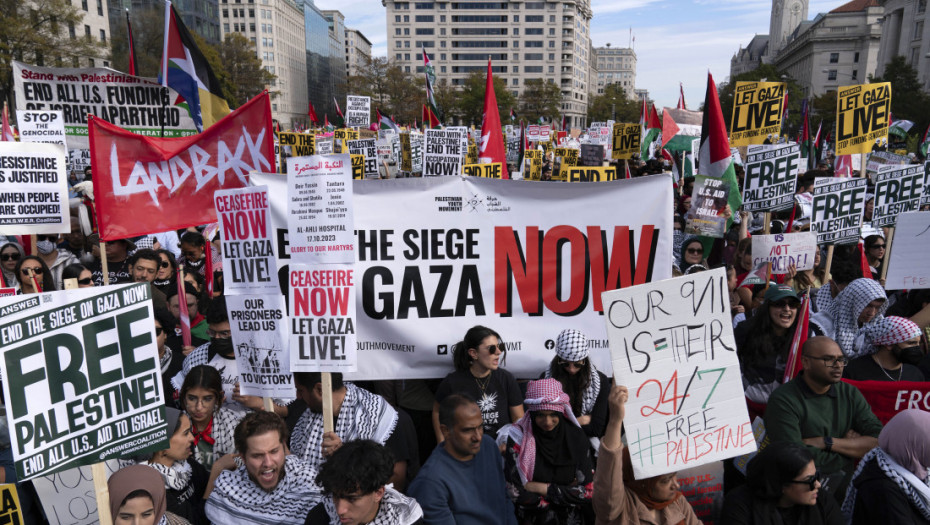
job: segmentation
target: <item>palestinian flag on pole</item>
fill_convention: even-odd
[[[443,120],[441,109],[435,99],[433,87],[436,81],[435,69],[431,63],[424,47],[423,50],[424,70],[426,81],[427,103],[432,113],[436,116],[439,121]]]
[[[513,124],[517,118],[517,115],[512,107],[510,109],[510,113],[509,113],[511,124]]]
[[[914,124],[911,120],[895,120],[889,124],[888,133],[897,137],[902,140],[906,140],[907,134]]]
[[[641,159],[646,160],[650,157],[650,145],[662,136],[662,125],[659,119],[654,105],[649,106],[644,96],[643,103],[643,112],[641,116],[642,131],[643,133],[641,145]]]
[[[389,117],[381,114],[377,108],[376,113],[378,120],[379,125],[379,129],[385,130],[390,129],[394,130],[395,133],[400,134],[400,130],[394,121]]]
[[[704,106],[702,132],[699,153],[698,173],[710,177],[718,178],[730,184],[728,203],[733,213],[736,214],[742,203],[741,197],[731,154],[727,133],[726,123],[724,119],[717,91],[711,74],[708,71],[708,80]],[[732,218],[727,221],[728,229],[731,223]],[[709,251],[705,246],[705,253]]]
[[[701,133],[703,118],[703,113],[699,111],[693,111],[667,107],[663,108],[662,135],[663,148],[674,153],[691,152],[693,140],[701,137]]]
[[[812,143],[813,147],[814,157],[814,168],[816,168],[820,163],[822,155],[823,149],[821,141],[822,141],[822,127],[823,123],[822,120],[818,126],[818,129]]]
[[[921,156],[926,158],[928,153],[928,149],[930,149],[930,140],[928,140],[928,136],[930,136],[930,125],[929,125],[923,136],[921,140],[918,148]]]
[[[345,119],[344,115],[339,106],[338,102],[334,96],[333,100],[337,114],[338,120],[336,124],[338,128],[345,128]]]

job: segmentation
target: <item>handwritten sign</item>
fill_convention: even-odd
[[[773,143],[780,134],[785,89],[787,84],[780,82],[752,82],[736,82],[732,118],[729,138],[731,146],[747,146],[753,144]]]
[[[621,159],[630,159],[641,153],[642,124],[636,123],[617,123],[613,125],[612,144],[612,158],[616,160]]]
[[[789,209],[793,206],[800,161],[800,147],[797,143],[786,145],[750,145],[747,150],[747,154],[742,207],[747,211],[777,211]]]
[[[865,205],[865,200],[867,180],[863,178],[847,178],[817,177],[815,182],[812,212],[812,230],[817,232],[817,244],[846,244],[858,242]]]
[[[261,295],[235,295],[227,296],[226,306],[233,340],[237,343],[234,350],[239,372],[240,392],[245,395],[294,399],[296,394],[289,358],[286,309],[283,296],[277,293]]]
[[[82,467],[65,470],[54,474],[38,477],[32,480],[35,489],[47,517],[50,523],[73,525],[97,525],[99,520],[91,466]],[[118,460],[104,461],[106,478],[108,478],[121,467]]]
[[[768,235],[752,235],[752,244],[753,268],[765,262],[771,263],[771,273],[776,274],[787,274],[790,266],[794,265],[797,271],[813,269],[817,247],[816,234],[809,232]]]
[[[893,290],[925,289],[930,287],[930,260],[930,212],[908,212],[900,215],[897,222],[886,279],[886,289]]]
[[[463,166],[463,174],[470,176],[501,179],[502,170],[502,163],[489,163],[487,164],[467,164]]]
[[[270,223],[268,192],[266,186],[216,191],[214,195],[214,202],[221,227],[224,277],[224,292],[226,296],[247,293],[279,293],[273,234]]]
[[[923,191],[924,177],[924,169],[919,165],[910,165],[906,166],[882,166],[874,179],[875,183],[875,196],[872,223],[872,227],[894,226],[899,213],[918,211]]]
[[[618,180],[617,170],[613,167],[574,167],[568,169],[568,182],[597,182]]]
[[[288,158],[288,191],[289,199],[287,223],[291,256],[296,262],[331,263],[354,262],[355,258],[351,160],[348,154]]]
[[[289,275],[289,298],[291,371],[353,372],[357,370],[355,317],[356,305],[354,263],[342,264],[310,265],[291,264]]]
[[[731,320],[725,269],[719,268],[682,277],[602,293],[613,371],[618,383],[628,386],[630,393],[624,424],[635,477],[640,480],[745,454],[755,450],[756,445],[746,407]]]
[[[891,94],[891,83],[885,82],[840,87],[837,95],[836,156],[870,152],[877,141],[887,139],[887,131],[889,123]]]

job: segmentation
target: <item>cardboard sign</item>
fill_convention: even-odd
[[[317,135],[315,138],[315,146],[316,154],[321,155],[328,155],[334,153],[333,148],[333,143],[332,136],[325,137],[321,135]]]
[[[273,236],[270,226],[268,194],[266,186],[217,191],[214,195],[214,202],[222,236],[222,247],[224,278],[224,294],[228,296],[242,294],[267,293],[279,293],[279,288]]]
[[[43,509],[50,523],[74,525],[95,525],[99,524],[98,510],[94,487],[92,470],[90,466],[84,466],[34,478],[32,482]],[[107,479],[120,468],[120,462],[115,460],[104,461],[105,473]]]
[[[811,229],[817,232],[817,244],[843,244],[856,243],[859,239],[865,205],[865,199],[867,188],[867,180],[863,178],[846,178],[816,177],[813,195],[812,222]]]
[[[729,138],[731,146],[747,146],[753,144],[774,144],[778,139],[780,133],[786,84],[782,82],[736,82],[734,94],[733,109]]]
[[[54,111],[16,110],[20,142],[32,142],[58,144],[67,147],[64,124],[64,117],[62,111]]]
[[[334,144],[333,153],[341,154],[347,152],[347,140],[359,140],[359,132],[356,130],[344,128],[334,130]]]
[[[381,177],[378,168],[378,163],[376,139],[362,139],[360,140],[353,140],[347,141],[348,148],[351,155],[362,155],[364,158],[363,162],[365,177],[376,179]]]
[[[874,178],[875,186],[875,195],[872,224],[875,228],[895,225],[899,213],[918,211],[922,195],[925,175],[923,167],[919,165],[909,165],[907,166],[883,166]]]
[[[462,159],[465,153],[462,147],[461,134],[457,131],[447,131],[436,129],[427,129],[425,133],[425,146],[423,170],[423,176],[456,176],[462,173]]]
[[[564,181],[568,181],[568,169],[578,165],[580,150],[561,147],[555,148],[554,152],[555,160],[553,170],[552,180]]]
[[[45,234],[68,233],[70,229],[67,177],[65,169],[65,151],[63,146],[55,144],[0,142],[0,235]]]
[[[355,256],[353,221],[351,160],[347,154],[340,155],[300,157],[288,159],[288,173],[287,177],[289,201],[287,226],[291,258],[298,262],[323,263],[345,263],[354,262]]]
[[[693,191],[692,205],[686,216],[687,221],[686,228],[686,233],[718,238],[722,238],[726,231],[727,218],[723,215],[728,202],[730,187],[728,182],[718,178],[699,175],[696,179]]]
[[[891,83],[883,82],[840,87],[837,95],[836,156],[870,152],[878,141],[887,141],[887,130],[889,123],[891,92]]]
[[[752,235],[752,246],[753,268],[765,262],[771,263],[771,274],[787,274],[790,266],[794,265],[797,271],[813,269],[817,246],[815,233],[809,232],[768,235]]]
[[[602,167],[605,153],[605,146],[598,144],[580,144],[580,165],[583,166]]]
[[[527,149],[524,153],[524,167],[523,171],[525,180],[533,180],[537,181],[541,179],[542,161],[543,152],[541,150],[533,149]]]
[[[905,290],[930,288],[930,262],[930,212],[909,212],[901,214],[898,218],[891,250],[888,271],[886,278],[886,288],[890,290]]]
[[[312,134],[296,133],[286,133],[282,132],[277,134],[279,142],[281,146],[290,148],[290,155],[295,157],[306,156],[317,154],[315,144],[315,138]]]
[[[463,174],[465,175],[477,177],[501,179],[502,169],[502,163],[490,163],[488,164],[467,164],[463,166]]]
[[[719,268],[676,278],[602,293],[613,372],[617,382],[630,388],[624,424],[635,479],[643,479],[742,455],[755,450],[756,445],[748,416],[732,327],[725,269]]]
[[[641,153],[642,125],[638,123],[617,123],[613,125],[612,144],[612,158],[616,160],[621,159],[630,159]]]
[[[290,335],[291,371],[353,372],[357,370],[357,351],[355,321],[355,272],[354,263],[317,265],[291,264],[289,274],[289,313],[291,325]]]
[[[17,491],[16,484],[0,484],[0,524],[14,524],[18,525],[24,523],[24,519]]]
[[[287,320],[284,298],[277,291],[273,294],[227,296],[226,304],[232,338],[236,343],[235,350],[241,394],[286,399],[296,398],[296,392],[291,371],[288,345]]]
[[[359,96],[347,95],[346,109],[345,118],[346,126],[350,128],[368,128],[370,123],[370,97],[364,96]]]
[[[877,173],[883,166],[892,165],[910,165],[910,160],[907,156],[885,151],[872,151],[868,156],[866,166],[866,170],[870,177]],[[861,157],[860,162],[861,165]]]
[[[68,149],[68,157],[67,161],[69,170],[78,172],[82,174],[85,168],[91,164],[90,157],[90,151],[86,149]]]
[[[412,152],[412,147],[409,133],[400,133],[400,151],[401,155],[400,166],[400,170],[408,173],[413,171]]]
[[[616,168],[612,167],[574,167],[568,169],[568,182],[598,182],[618,180],[618,176]]]
[[[743,197],[743,210],[756,212],[777,211],[791,208],[793,204],[800,162],[800,147],[797,143],[786,145],[750,145],[747,150]]]
[[[162,384],[149,284],[138,283],[97,288],[58,291],[29,296],[0,298],[0,310],[3,314],[0,332],[5,340],[0,365],[15,466],[20,481],[78,466],[166,448],[168,444]]]
[[[677,481],[680,487],[681,494],[685,497],[700,521],[704,525],[724,525],[719,520],[719,515],[722,508],[724,496],[723,486],[724,478],[724,469],[723,462],[719,461],[677,472]]]
[[[465,159],[466,164],[478,164],[478,149],[477,144],[472,141],[470,141],[467,147],[466,160]]]

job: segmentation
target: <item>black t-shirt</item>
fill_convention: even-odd
[[[908,364],[902,364],[902,369],[894,370],[883,369],[870,355],[865,355],[850,361],[845,368],[843,376],[848,379],[858,381],[872,380],[875,381],[925,381],[924,375],[916,366]]]
[[[128,258],[121,262],[116,262],[108,261],[109,284],[116,284],[131,283],[132,279],[129,270]],[[103,276],[102,265],[100,261],[95,260],[86,266],[91,271],[95,286],[103,286]]]
[[[452,372],[441,383],[436,394],[436,400],[439,404],[448,396],[455,393],[466,394],[476,400],[482,413],[484,432],[492,437],[496,437],[498,431],[503,425],[511,423],[509,408],[523,405],[523,396],[516,380],[510,372],[500,369],[491,371],[490,377],[481,379],[481,384],[468,370]],[[486,379],[488,383],[482,391],[481,387]]]
[[[181,371],[185,357],[182,351],[182,342],[180,337],[173,335],[169,335],[166,339],[166,347],[171,349],[172,354],[166,370],[162,371],[162,378],[165,403],[167,407],[182,409],[185,408],[179,403],[178,394],[171,383],[171,379]]]

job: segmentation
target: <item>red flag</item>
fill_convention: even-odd
[[[670,111],[664,111],[662,121],[662,135],[661,146],[664,147],[675,135],[679,133],[680,129],[672,117]]]
[[[502,163],[502,179],[510,179],[507,169],[506,156],[500,118],[493,83],[491,62],[489,58],[487,73],[483,116],[481,128],[481,138],[478,155],[480,163]]]
[[[632,177],[629,166],[629,162],[624,162],[624,166],[625,170],[624,177],[626,179],[631,179]]]
[[[685,98],[683,90],[683,85],[680,81],[680,97],[677,105],[677,109],[682,109],[686,110]]]
[[[834,167],[834,176],[839,177],[851,177],[853,171],[851,155],[840,155],[836,157]]]
[[[864,247],[864,241],[860,240],[857,245],[857,249],[861,266],[862,275],[866,278],[872,278],[872,271],[867,258]]]
[[[274,147],[271,129],[271,110],[268,92],[263,92],[202,133],[183,138],[155,138],[135,134],[98,118],[92,118],[89,123],[90,152],[95,175],[96,213],[101,240],[113,240],[217,222],[212,194],[217,190],[243,187],[247,185],[249,171],[272,171],[274,167]]]
[[[11,127],[9,123],[9,118],[8,105],[6,101],[4,101],[2,116],[2,129],[0,129],[0,141],[15,141],[15,136]]]
[[[192,346],[189,311],[188,311],[182,270],[179,266],[177,273],[178,298],[179,312],[182,336],[182,344],[185,346]]]
[[[794,333],[783,380],[783,383],[786,383],[795,377],[801,370],[801,356],[802,348],[808,337],[809,329],[810,307],[811,300],[809,293],[805,293],[802,299],[798,312],[798,318],[795,324],[796,326]]]
[[[206,250],[204,266],[205,278],[207,296],[212,299],[214,291],[214,278],[213,255],[213,245],[210,239],[206,238],[206,244],[207,250]]]
[[[326,113],[324,116],[324,128],[328,128],[330,125],[328,120],[328,116]]]
[[[312,124],[315,124],[319,122],[318,118],[311,100],[307,103],[309,104],[308,115]]]

